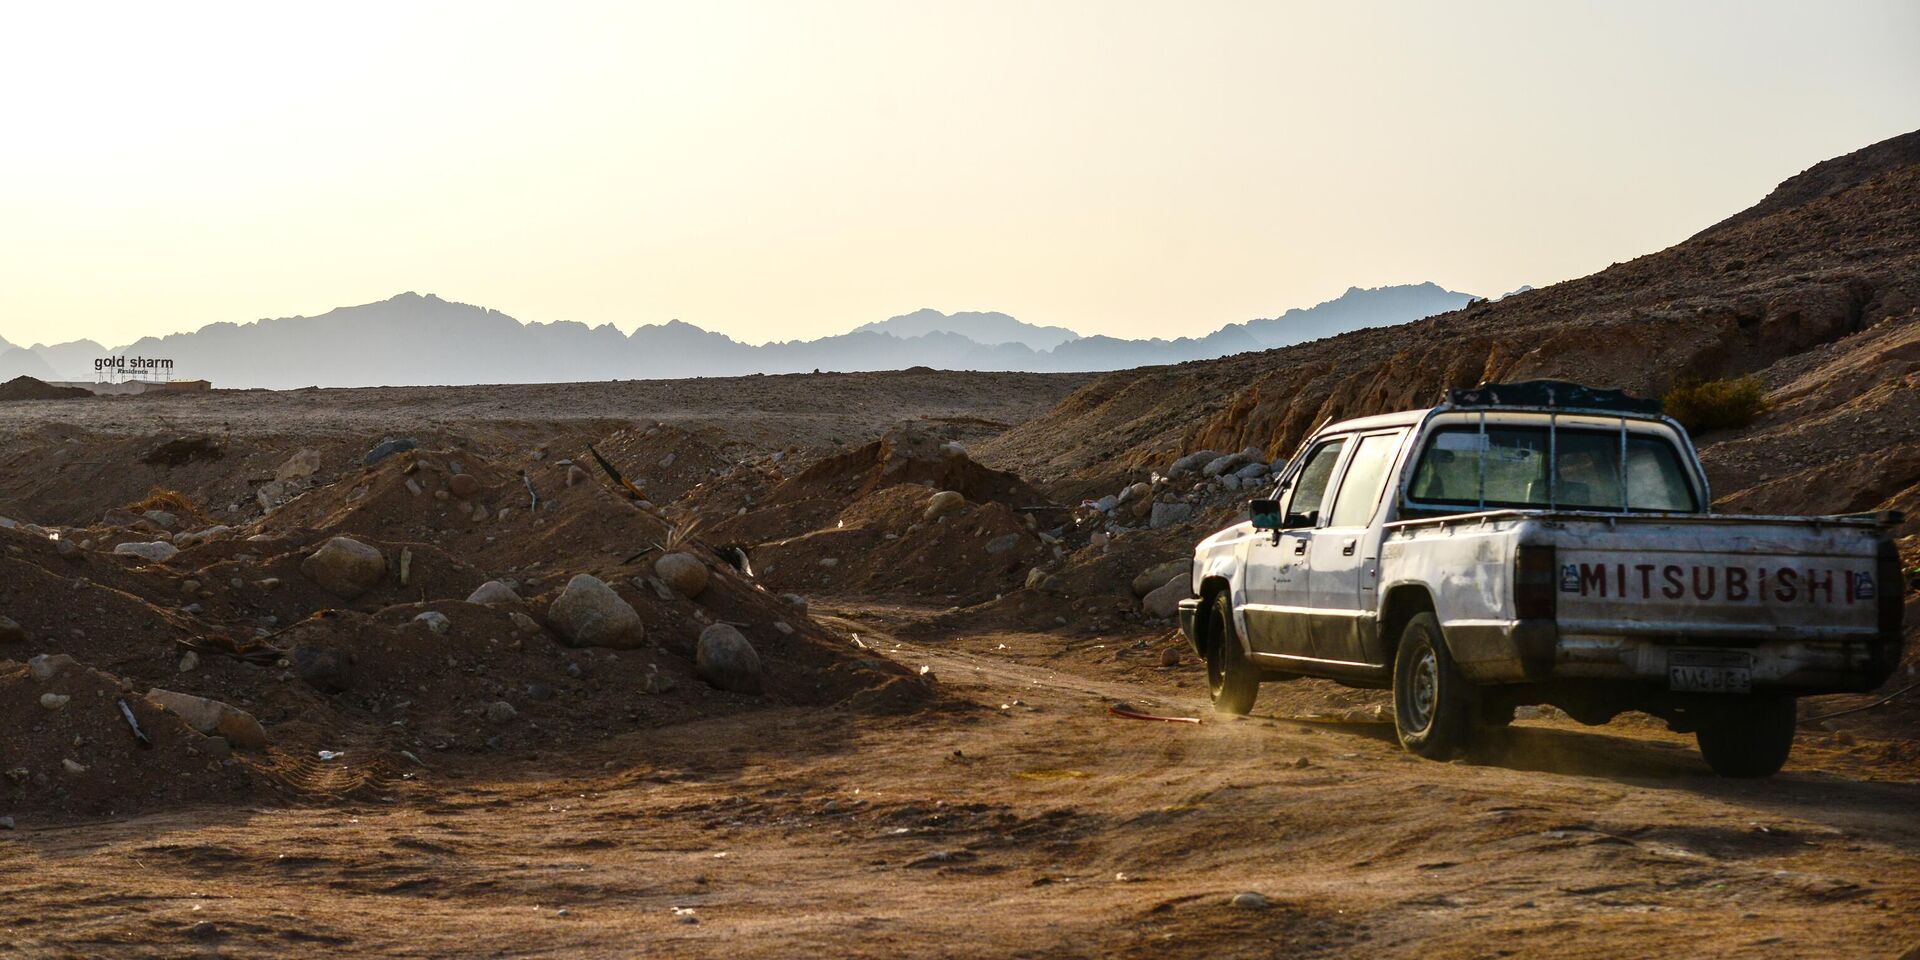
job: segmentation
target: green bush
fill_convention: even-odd
[[[1682,379],[1662,398],[1666,413],[1682,424],[1690,433],[1698,434],[1716,430],[1743,427],[1753,422],[1769,408],[1765,388],[1755,376],[1748,375],[1737,378],[1714,380]]]

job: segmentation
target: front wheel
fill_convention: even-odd
[[[1797,716],[1795,699],[1787,696],[1754,696],[1746,703],[1703,719],[1695,734],[1703,758],[1718,775],[1731,778],[1764,778],[1778,772],[1787,760],[1794,740]]]
[[[1473,687],[1457,674],[1444,641],[1439,622],[1430,611],[1413,616],[1403,631],[1395,656],[1393,688],[1396,730],[1402,747],[1427,759],[1448,760],[1468,750],[1478,715],[1478,698]]]
[[[1228,593],[1222,591],[1215,594],[1206,601],[1205,623],[1212,642],[1208,644],[1206,658],[1210,697],[1215,710],[1223,713],[1243,715],[1249,712],[1257,697],[1260,681],[1258,674],[1247,660],[1233,626]]]

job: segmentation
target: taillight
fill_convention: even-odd
[[[1876,571],[1877,625],[1885,664],[1890,667],[1898,664],[1903,644],[1903,619],[1906,585],[1901,573],[1900,559],[1894,542],[1883,538],[1878,545]]]
[[[1514,564],[1514,592],[1516,617],[1520,619],[1550,620],[1555,618],[1557,601],[1557,565],[1555,548],[1550,545],[1535,545],[1521,544],[1516,549]]]

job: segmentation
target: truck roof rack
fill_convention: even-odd
[[[1595,411],[1653,416],[1663,415],[1664,407],[1660,400],[1633,397],[1621,391],[1595,388],[1565,381],[1547,380],[1533,380],[1514,383],[1483,383],[1471,389],[1449,389],[1446,395],[1446,404],[1455,408],[1527,407]]]

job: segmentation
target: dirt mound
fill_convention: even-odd
[[[59,790],[58,737],[22,741],[22,762],[39,785],[11,802],[59,812],[95,811],[123,794],[122,807],[221,796],[230,789],[331,795],[383,786],[400,774],[503,752],[563,752],[628,731],[781,704],[891,711],[916,708],[933,697],[932,687],[897,665],[865,658],[860,649],[730,566],[706,540],[603,483],[585,482],[563,462],[502,462],[464,449],[412,449],[336,477],[305,478],[264,520],[215,526],[193,500],[166,490],[75,529],[0,529],[0,611],[24,631],[0,656],[22,661],[41,654],[64,654],[107,672],[99,683],[130,692],[160,687],[233,705],[263,724],[270,746],[200,778],[142,794],[123,785],[170,769],[180,760],[174,747],[113,756],[101,781],[95,795]],[[633,650],[572,646],[549,610],[578,573],[597,577],[639,617],[645,641]],[[698,650],[702,632],[722,622],[740,632],[758,656],[758,696],[723,691],[704,680]],[[349,537],[375,558],[370,585],[347,592],[309,567],[309,558],[335,537]],[[691,553],[708,568],[705,587],[682,596],[652,572],[663,548]],[[466,602],[477,586],[498,579],[520,599],[487,605]],[[149,557],[110,553],[120,543],[142,543]],[[197,750],[163,717],[154,729]]]
[[[929,491],[950,490],[959,492],[970,502],[995,502],[1014,507],[1046,506],[1049,501],[1017,475],[988,468],[972,460],[964,447],[918,426],[898,426],[876,441],[821,459],[772,487],[759,502],[716,522],[711,532],[719,539],[754,543],[793,537],[829,526],[848,506],[886,487],[910,484]],[[693,497],[688,501],[691,509],[717,512],[725,502]]]
[[[883,489],[858,499],[821,528],[798,536],[757,545],[752,551],[757,573],[770,588],[782,591],[915,599],[970,605],[1020,588],[1032,569],[1055,558],[1055,547],[1043,539],[1032,519],[999,502],[966,503],[930,520],[925,516],[935,491],[908,483]]]
[[[35,378],[23,375],[0,384],[0,401],[55,400],[86,398],[94,396],[91,392],[83,388],[54,386]]]
[[[8,734],[0,739],[0,809],[53,810],[82,815],[122,815],[143,809],[195,801],[247,799],[264,791],[269,783],[253,765],[233,759],[176,715],[143,698],[144,688],[79,663],[71,663],[45,679],[36,679],[24,663],[0,659],[0,725]]]
[[[650,501],[660,504],[671,503],[734,465],[734,460],[723,452],[725,444],[715,428],[691,429],[656,423],[641,427],[617,431],[593,446],[628,480],[641,490]],[[597,482],[606,479],[602,469],[584,449],[573,458]]]

